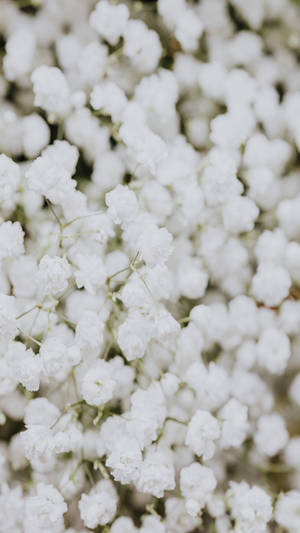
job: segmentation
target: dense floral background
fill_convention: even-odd
[[[229,533],[300,533],[300,2],[289,0],[0,0],[0,533]]]

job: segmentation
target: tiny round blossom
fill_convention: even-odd
[[[109,451],[107,456],[106,465],[111,468],[111,473],[115,480],[125,484],[136,480],[141,473],[142,457],[142,452],[137,440],[129,435],[125,433],[120,436]]]
[[[37,275],[38,285],[40,289],[43,294],[59,295],[66,289],[68,285],[68,281],[71,275],[71,268],[67,260],[63,258],[57,256],[51,257],[48,255],[44,255],[40,262]]]
[[[0,154],[0,205],[3,210],[8,210],[12,209],[15,205],[17,198],[17,190],[20,183],[21,177],[20,170],[17,164],[4,154]]]
[[[75,345],[67,347],[61,340],[54,336],[55,337],[48,337],[42,344],[40,350],[40,356],[43,372],[46,377],[53,378],[59,380],[65,379],[72,366],[78,364],[81,357],[79,348]]]
[[[6,356],[8,363],[12,368],[16,379],[29,391],[36,391],[39,389],[40,381],[40,376],[42,368],[41,362],[38,356],[36,356],[31,349],[26,350],[25,346],[19,342],[12,342],[9,346]]]
[[[104,80],[101,84],[94,87],[91,96],[91,104],[94,109],[99,110],[104,114],[111,115],[113,120],[117,121],[125,108],[127,103],[127,99],[124,93],[117,84]]]
[[[99,360],[94,363],[84,375],[80,387],[81,393],[85,401],[90,405],[101,406],[112,399],[117,383],[113,376],[112,370],[109,364],[103,360]]]
[[[105,0],[100,0],[96,5],[95,9],[90,16],[90,23],[100,36],[112,45],[116,45],[119,39],[122,35],[126,27],[129,16],[129,12],[126,4],[114,5]]]
[[[7,221],[0,224],[0,259],[15,257],[21,255],[24,251],[24,233],[21,226],[19,222],[15,222]]]
[[[21,27],[15,30],[9,37],[6,43],[6,54],[3,61],[3,67],[6,78],[10,81],[15,81],[23,77],[31,70],[35,52],[36,50],[36,39],[34,33],[30,31],[30,29],[25,27]]]
[[[263,454],[270,456],[274,455],[284,448],[288,441],[289,436],[283,419],[278,413],[273,413],[269,415],[263,415],[259,418],[257,426],[257,430],[254,437],[255,443],[259,451]],[[272,439],[270,439],[270,435],[272,435]]]
[[[24,530],[27,533],[33,532],[37,533],[42,530],[52,529],[53,533],[62,531],[63,525],[63,515],[67,510],[67,506],[58,490],[51,485],[42,483],[38,483],[36,489],[36,494],[28,497],[25,503]]]
[[[32,74],[31,79],[33,84],[33,88],[35,96],[35,105],[41,107],[50,114],[52,114],[57,117],[63,117],[70,111],[70,97],[69,88],[65,77],[63,73],[59,68],[42,65],[36,68]]]
[[[61,204],[73,193],[76,183],[70,178],[73,170],[74,154],[76,162],[78,154],[75,148],[75,153],[71,151],[64,153],[64,150],[50,150],[51,146],[49,146],[40,157],[34,160],[25,175],[28,182],[29,189],[44,196],[54,204]]]
[[[81,51],[78,62],[79,73],[80,77],[84,83],[91,86],[98,82],[102,77],[105,71],[106,64],[107,60],[107,47],[95,41],[90,43]],[[85,100],[85,93],[83,93],[83,97]]]
[[[290,342],[288,336],[282,331],[276,328],[269,328],[264,330],[258,341],[257,348],[257,358],[258,364],[267,369],[270,373],[277,374],[282,374],[286,367],[289,358],[291,354]]]
[[[121,516],[114,521],[110,529],[111,533],[137,533],[138,531],[130,517],[122,516]]]
[[[271,263],[267,262],[259,265],[256,273],[252,281],[252,291],[257,300],[264,303],[269,307],[278,306],[282,301],[282,300],[288,296],[291,285],[291,279],[287,270],[281,266],[277,266]]]
[[[203,30],[203,24],[194,11],[190,9],[186,9],[183,14],[179,18],[176,23],[176,27],[175,32],[176,37],[182,46],[184,50],[188,51],[192,51],[196,49],[198,44],[198,40],[202,34]]]
[[[235,520],[236,525],[240,531],[256,531],[262,533],[266,530],[267,523],[271,520],[272,514],[272,506],[271,497],[261,488],[257,486],[250,487],[244,480],[242,483],[231,482],[231,486],[228,492],[228,498],[232,516]]]
[[[4,294],[0,294],[0,346],[3,351],[6,349],[10,340],[13,340],[17,333],[17,319],[16,321],[17,313],[16,306],[15,297],[6,295]]]
[[[162,47],[158,35],[154,30],[148,29],[146,25],[140,20],[129,20],[123,33],[124,41],[124,54],[131,60],[133,65],[140,71],[144,73],[151,72],[156,67],[162,53]]]
[[[182,495],[185,499],[186,508],[188,513],[192,516],[195,517],[208,501],[217,484],[213,471],[209,468],[201,465],[198,463],[193,463],[188,466],[183,468],[180,473],[180,488]]]
[[[253,229],[255,221],[258,216],[259,212],[258,208],[252,200],[246,197],[238,197],[238,196],[229,200],[229,202],[224,206],[223,211],[223,216],[224,226],[226,230],[232,233],[239,233],[251,231]]]
[[[276,503],[275,510],[275,519],[278,525],[282,526],[290,531],[294,531],[296,532],[299,525],[300,499],[300,492],[296,490],[292,490],[285,493],[281,493]]]
[[[145,458],[140,466],[139,474],[135,483],[138,489],[142,492],[149,493],[159,498],[163,496],[165,491],[174,489],[175,485],[175,471],[170,459],[168,459],[167,455],[152,448],[147,450]]]
[[[103,287],[106,279],[106,272],[105,267],[101,258],[95,255],[89,254],[88,255],[78,254],[76,257],[76,263],[78,268],[79,269],[75,271],[74,276],[76,283],[77,287],[80,288],[84,287],[89,293],[94,294],[96,293],[97,289]]]
[[[190,446],[194,453],[200,456],[203,456],[203,460],[207,460],[211,458],[215,451],[215,445],[214,441],[218,439],[220,435],[220,431],[219,424],[216,418],[211,415],[208,411],[197,410],[188,425],[185,442],[187,446]]]
[[[38,156],[42,150],[46,147],[49,142],[50,138],[50,129],[48,125],[44,119],[39,115],[34,113],[25,117],[24,118],[22,123],[23,135],[23,141],[24,153],[30,160]]]
[[[108,209],[108,213],[112,218],[115,223],[126,223],[132,221],[136,216],[138,212],[138,205],[136,197],[133,191],[129,191],[128,187],[122,185],[118,185],[114,190],[106,194],[105,198]]]
[[[149,225],[144,229],[139,238],[137,244],[138,249],[146,263],[149,267],[153,267],[158,264],[162,264],[166,262],[168,258],[172,251],[172,237],[166,228],[158,228],[154,225]]]
[[[239,447],[245,439],[248,431],[249,431],[248,410],[246,406],[242,405],[239,401],[234,398],[228,401],[219,413],[218,417],[222,423],[221,430],[221,446],[225,448],[230,447]]]
[[[204,295],[208,282],[209,275],[204,269],[201,260],[198,258],[187,258],[180,262],[177,274],[178,284],[183,296],[193,299],[200,298]]]
[[[75,340],[79,347],[84,349],[87,348],[97,349],[102,345],[103,341],[103,334],[104,324],[102,318],[94,311],[85,310],[82,315],[76,326],[76,331]]]
[[[86,526],[92,529],[99,525],[104,525],[112,521],[117,509],[117,502],[118,500],[116,491],[111,481],[104,479],[97,483],[88,494],[83,493],[79,502],[79,507],[81,518]]]
[[[131,361],[137,358],[143,357],[148,343],[153,335],[153,322],[139,312],[134,311],[128,315],[128,316],[118,329],[117,341],[127,360]]]

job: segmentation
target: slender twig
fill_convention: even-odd
[[[46,202],[49,208],[49,209],[53,215],[57,222],[61,229],[63,226],[61,222],[52,205],[50,201],[46,198]]]
[[[23,317],[30,313],[31,312],[35,309],[37,309],[41,306],[36,305],[25,311],[16,317],[16,320],[18,320]]]

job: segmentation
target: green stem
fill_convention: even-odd
[[[254,465],[257,469],[265,473],[280,474],[286,474],[294,472],[294,468],[288,465],[275,463],[266,463],[268,464],[258,465]]]
[[[173,421],[183,425],[187,425],[189,421],[183,421],[179,420],[174,417],[172,417],[168,416],[168,418],[167,416],[165,420],[166,422],[169,421]]]
[[[36,305],[31,308],[25,311],[16,317],[16,320],[18,320],[24,316],[25,316],[31,312],[35,309],[38,309],[39,307],[40,306]]]
[[[58,140],[62,140],[63,138],[63,123],[61,120],[58,124],[57,133],[57,138]]]
[[[178,321],[180,324],[189,323],[190,319],[191,321],[190,317],[184,317],[178,320]]]
[[[62,232],[63,226],[61,222],[52,205],[50,201],[46,198],[46,202],[49,208],[49,209],[53,215],[57,222],[60,228],[61,233]]]

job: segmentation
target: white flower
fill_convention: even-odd
[[[258,450],[263,454],[270,456],[275,455],[285,447],[289,439],[289,435],[283,418],[277,413],[271,413],[273,414],[263,415],[259,418],[257,425],[257,429],[254,435],[254,440]]]
[[[133,522],[131,518],[126,516],[121,516],[114,521],[110,528],[111,533],[137,533],[138,531]]]
[[[187,512],[185,506],[184,502],[181,498],[175,497],[171,497],[166,500],[166,518],[165,520],[167,528],[168,528],[175,533],[187,533],[197,526],[198,522],[198,518],[190,516]]]
[[[81,356],[79,348],[75,345],[67,347],[61,340],[55,337],[48,337],[42,344],[40,351],[40,356],[43,372],[46,377],[55,379],[60,381],[65,380],[73,365],[79,364]]]
[[[275,327],[273,328],[268,328],[263,331],[259,339],[257,346],[257,362],[263,367],[273,374],[282,374],[286,368],[291,352],[289,337],[282,331]]]
[[[67,260],[58,256],[51,257],[48,255],[44,255],[41,260],[39,266],[37,277],[38,285],[40,289],[43,294],[59,295],[64,292],[68,286],[68,281],[71,275],[71,268]]]
[[[153,325],[148,319],[138,312],[130,313],[126,320],[122,323],[118,329],[117,341],[127,360],[132,361],[135,359],[143,357],[148,343],[152,336],[153,330]]]
[[[157,226],[148,224],[142,232],[137,241],[137,247],[146,263],[149,267],[153,267],[164,264],[166,262],[172,251],[172,237],[166,228],[158,228]]]
[[[211,123],[211,140],[218,146],[229,149],[238,149],[247,139],[252,133],[255,123],[254,117],[251,111],[245,106],[241,106],[239,109],[230,111],[213,119]]]
[[[125,169],[124,163],[121,157],[118,152],[114,151],[107,151],[102,154],[96,160],[94,166],[92,177],[93,182],[100,188],[106,191],[117,186],[121,182]]]
[[[243,187],[240,181],[236,178],[237,165],[231,153],[227,154],[220,150],[216,150],[211,153],[209,163],[204,170],[202,180],[203,193],[206,201],[209,206],[213,206],[225,203],[235,196],[240,195],[243,190]]]
[[[272,504],[271,497],[261,488],[257,486],[250,487],[244,480],[242,483],[231,482],[231,487],[228,492],[228,499],[232,517],[235,519],[237,531],[245,532],[252,531],[259,533],[265,533],[267,524],[272,516]]]
[[[25,502],[24,531],[26,533],[38,533],[43,530],[47,531],[51,531],[54,533],[61,533],[64,527],[63,522],[63,515],[67,510],[67,506],[58,490],[51,485],[43,483],[38,483],[36,487],[36,495],[28,496]]]
[[[5,211],[10,210],[15,206],[17,198],[17,190],[20,183],[21,178],[19,166],[13,162],[11,158],[8,157],[4,154],[0,154],[0,204],[1,208]]]
[[[9,364],[6,358],[2,357],[0,359],[0,396],[4,396],[14,391],[16,388],[18,382],[15,375],[14,374],[13,369]]]
[[[21,255],[24,251],[24,233],[21,226],[19,222],[14,222],[9,221],[3,222],[0,226],[0,259],[15,257]]]
[[[135,101],[147,112],[149,124],[153,125],[154,131],[160,132],[155,123],[156,122],[166,123],[174,116],[175,110],[175,105],[178,98],[178,84],[175,76],[171,71],[164,69],[160,69],[158,73],[147,77],[144,77],[135,89]],[[164,194],[164,188],[160,191]]]
[[[154,516],[145,516],[143,520],[143,523],[141,529],[140,528],[140,533],[166,533],[166,530],[164,525],[158,517]]]
[[[87,349],[98,349],[102,346],[103,340],[103,336],[104,324],[102,319],[97,313],[93,311],[85,310],[82,315],[76,327],[76,334],[75,338],[76,342],[80,348]]]
[[[198,463],[192,463],[188,466],[181,469],[180,476],[180,488],[183,498],[184,496],[187,512],[193,517],[195,517],[208,501],[210,499],[211,495],[216,487],[217,483],[213,472],[210,468],[203,466]]]
[[[137,389],[131,396],[131,409],[126,416],[127,422],[127,426],[129,433],[136,437],[141,448],[143,448],[157,438],[158,433],[164,422],[166,415],[166,401],[159,383],[155,382],[146,389],[147,390]]]
[[[282,302],[282,300],[288,296],[291,285],[291,279],[287,270],[281,266],[277,266],[274,264],[267,262],[259,264],[257,272],[252,280],[252,291],[257,300],[270,307],[277,306]]]
[[[74,173],[78,157],[78,152],[76,148],[65,141],[57,141],[52,145],[48,146],[43,152],[42,155],[35,160],[25,174],[30,189],[38,193],[43,195],[48,199],[55,204],[62,204],[73,192],[76,185],[75,181],[71,179],[71,175]]]
[[[29,27],[20,28],[15,30],[9,37],[6,43],[6,54],[3,61],[3,67],[6,78],[11,81],[15,81],[21,78],[31,70],[35,51],[36,49],[36,37]]]
[[[127,103],[127,99],[124,93],[120,87],[116,83],[105,80],[100,84],[94,87],[91,96],[91,104],[93,109],[100,110],[104,114],[112,115],[111,116],[114,121],[118,122],[124,109],[125,109]]]
[[[142,461],[142,456],[141,449],[136,439],[125,432],[123,432],[114,442],[111,449],[108,450],[108,454],[106,462],[106,465],[111,468],[112,474],[115,480],[119,481],[124,484],[127,484],[135,480],[140,476],[140,472]]]
[[[125,29],[129,18],[129,12],[127,7],[125,4],[113,5],[105,0],[100,0],[96,5],[95,9],[90,16],[90,23],[100,36],[112,45],[116,45],[117,44]]]
[[[123,34],[124,40],[124,53],[132,62],[135,67],[141,72],[146,73],[153,71],[156,67],[162,53],[162,47],[158,35],[154,30],[148,29],[146,25],[140,20],[129,20],[126,26]]]
[[[149,171],[153,175],[155,175],[160,163],[166,158],[167,152],[166,144],[160,136],[155,133],[142,121],[142,123],[132,118],[125,120],[120,128],[119,133],[120,138],[124,142],[128,149],[128,155],[135,161],[138,167],[142,167]]]
[[[300,492],[296,490],[292,490],[285,493],[281,493],[276,503],[275,510],[275,519],[278,524],[284,528],[294,533],[296,533],[299,527],[300,498]]]
[[[8,296],[4,294],[0,294],[0,346],[3,351],[6,349],[9,341],[14,339],[17,333],[17,323],[16,319],[17,313],[16,308],[15,297],[11,296]]]
[[[0,504],[0,522],[3,528],[3,533],[7,533],[12,530],[19,533],[23,530],[21,529],[24,519],[24,501],[21,487],[17,486],[10,488],[5,482],[1,483]]]
[[[156,450],[155,447],[150,447],[147,451],[144,459],[140,466],[138,476],[135,482],[136,488],[142,492],[149,493],[159,498],[163,496],[165,490],[172,490],[175,486],[175,471],[170,459],[163,451]]]
[[[38,156],[43,149],[48,145],[50,138],[50,129],[47,123],[40,115],[34,113],[27,116],[22,120],[23,140],[24,152],[27,158],[32,159]]]
[[[162,390],[166,396],[171,396],[176,393],[179,387],[180,382],[179,378],[175,375],[169,372],[167,372],[162,376],[161,381]]]
[[[100,80],[104,74],[107,60],[107,47],[95,41],[90,43],[84,47],[80,54],[78,61],[79,74],[84,83],[90,86],[92,86]],[[85,99],[85,93],[83,93],[84,97]]]
[[[70,109],[70,94],[68,85],[65,77],[63,73],[59,68],[42,65],[36,68],[32,74],[31,79],[32,80],[35,97],[34,101],[35,105],[41,107],[51,115],[52,114],[56,117],[60,118],[66,116]]]
[[[196,299],[200,298],[204,295],[208,282],[209,277],[207,272],[203,269],[202,261],[198,258],[194,257],[190,257],[184,259],[180,261],[177,273],[177,277],[180,290],[185,297],[192,299]]]
[[[248,410],[246,406],[242,405],[239,401],[233,398],[220,410],[218,417],[222,421],[221,438],[221,446],[225,448],[230,447],[239,447],[245,439],[249,428],[248,416],[247,412]]]
[[[214,441],[218,439],[220,435],[220,428],[217,419],[207,411],[197,410],[188,425],[185,442],[186,446],[190,446],[194,453],[199,456],[203,456],[203,460],[208,460],[214,455],[215,449]]]
[[[158,12],[162,17],[165,23],[170,29],[174,29],[178,20],[184,15],[186,8],[186,4],[185,0],[158,0]]]
[[[80,516],[86,526],[92,529],[99,525],[104,525],[112,521],[116,512],[118,499],[116,491],[112,482],[104,479],[97,483],[88,494],[83,493],[79,502]]]
[[[114,378],[111,366],[105,360],[97,360],[87,371],[83,376],[80,386],[81,393],[84,399],[89,405],[100,406],[110,401],[113,397],[117,383]]]
[[[18,381],[29,391],[36,391],[39,389],[40,381],[40,376],[42,368],[40,357],[35,355],[31,349],[26,350],[26,348],[22,342],[12,342],[9,346],[6,355],[7,362],[12,367],[15,378]]]
[[[227,232],[236,233],[248,232],[252,230],[254,226],[255,221],[259,214],[259,209],[252,200],[246,197],[242,197],[236,196],[228,201],[223,208],[223,216],[224,226]]]
[[[137,201],[136,196],[133,191],[129,191],[128,187],[122,185],[118,185],[114,190],[106,194],[105,197],[106,204],[108,207],[108,214],[110,215],[114,222],[118,224],[122,223],[126,223],[134,220],[138,212],[138,205]]]
[[[112,369],[112,372],[117,383],[115,394],[116,399],[122,399],[126,400],[133,388],[133,384],[135,377],[135,372],[133,368],[129,365],[125,363],[122,357],[117,355],[110,360],[109,363]]]
[[[84,287],[89,293],[94,294],[96,293],[97,289],[103,287],[106,279],[106,270],[102,258],[92,254],[82,255],[84,254],[78,254],[75,259],[78,270],[75,271],[74,276],[76,283],[77,287],[80,288]]]
[[[197,16],[196,12],[191,9],[186,9],[184,13],[180,16],[176,22],[176,26],[175,35],[178,40],[182,46],[184,50],[189,52],[195,50],[198,46],[198,41],[203,31],[203,25],[201,21]]]

